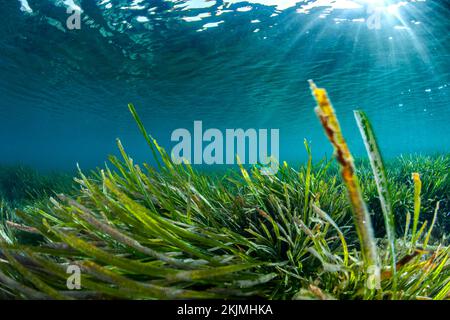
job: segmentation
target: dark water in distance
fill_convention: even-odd
[[[78,161],[82,168],[101,166],[109,154],[116,153],[115,138],[119,137],[136,161],[150,161],[150,154],[127,109],[127,102],[134,103],[148,130],[167,150],[174,146],[169,137],[175,128],[193,129],[193,120],[202,120],[204,128],[279,128],[281,160],[298,163],[306,158],[302,138],[310,140],[315,157],[332,154],[313,110],[315,104],[310,94],[307,80],[313,78],[319,86],[327,88],[352,151],[357,155],[365,154],[352,112],[356,108],[363,108],[371,119],[385,157],[414,153],[448,153],[450,149],[450,1],[315,0],[311,1],[274,0],[228,1],[191,0],[187,1],[116,0],[0,0],[1,15],[0,38],[0,164],[22,163],[42,169],[72,170]],[[67,8],[81,7],[81,30],[69,30],[66,25]],[[367,21],[371,16],[369,3],[375,3],[381,18],[379,29],[368,26]]]

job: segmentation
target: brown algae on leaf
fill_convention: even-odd
[[[317,104],[315,111],[319,118],[327,136],[334,148],[335,154],[341,169],[341,174],[347,189],[354,216],[355,224],[360,241],[366,265],[367,268],[378,269],[378,260],[370,217],[362,194],[355,168],[354,161],[343,135],[334,109],[328,97],[326,90],[322,88],[318,88],[312,80],[309,80],[310,87]]]

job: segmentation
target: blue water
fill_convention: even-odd
[[[133,102],[149,132],[169,151],[175,143],[170,141],[171,132],[178,128],[193,129],[193,120],[202,120],[204,128],[263,128],[280,130],[280,158],[289,162],[302,162],[305,158],[304,137],[310,141],[316,159],[332,153],[313,110],[315,104],[310,94],[307,79],[314,79],[319,86],[327,88],[352,151],[357,155],[364,155],[364,150],[352,112],[356,107],[364,109],[372,121],[385,157],[415,153],[430,154],[450,152],[450,1],[317,0],[312,1],[270,0],[235,1],[67,0],[0,0],[1,15],[0,40],[0,164],[24,164],[45,170],[73,170],[78,162],[85,169],[102,166],[108,154],[116,154],[115,138],[119,137],[136,162],[149,161],[151,156],[127,109],[127,102]],[[70,30],[66,26],[67,9],[81,7],[81,28]],[[380,20],[375,27],[367,24],[375,11]]]

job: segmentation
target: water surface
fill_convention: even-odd
[[[352,150],[357,155],[365,154],[351,110],[362,107],[371,118],[386,158],[413,153],[435,154],[450,152],[450,72],[450,9],[447,1],[355,1],[337,0],[295,1],[287,0],[217,1],[195,0],[185,1],[115,0],[0,0],[2,23],[0,31],[0,135],[2,139],[0,164],[26,164],[41,169],[72,170],[78,161],[83,169],[101,166],[109,154],[116,153],[115,138],[120,137],[130,153],[138,161],[150,161],[150,154],[127,109],[127,102],[134,102],[148,130],[168,150],[174,145],[169,138],[175,128],[193,129],[193,120],[202,120],[204,128],[280,128],[281,161],[300,162],[305,158],[303,138],[309,139],[317,159],[332,152],[313,111],[314,104],[306,80],[313,79],[328,90]],[[81,29],[67,29],[68,10],[81,10]],[[380,14],[380,24],[375,27],[368,23],[375,11]]]

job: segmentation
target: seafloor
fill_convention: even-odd
[[[270,299],[448,299],[450,288],[449,248],[448,244],[450,201],[450,155],[422,156],[406,156],[387,161],[383,170],[366,160],[355,161],[355,171],[346,171],[346,159],[311,161],[297,169],[284,162],[276,176],[261,174],[260,168],[233,170],[225,174],[200,173],[189,165],[176,165],[157,143],[148,139],[149,145],[157,156],[157,167],[134,164],[119,142],[122,158],[111,157],[108,167],[88,174],[78,173],[75,179],[63,174],[43,175],[25,167],[1,167],[0,172],[1,221],[0,236],[0,298],[67,299],[75,298],[112,299],[266,298]],[[79,270],[80,279],[68,277],[68,270]]]

